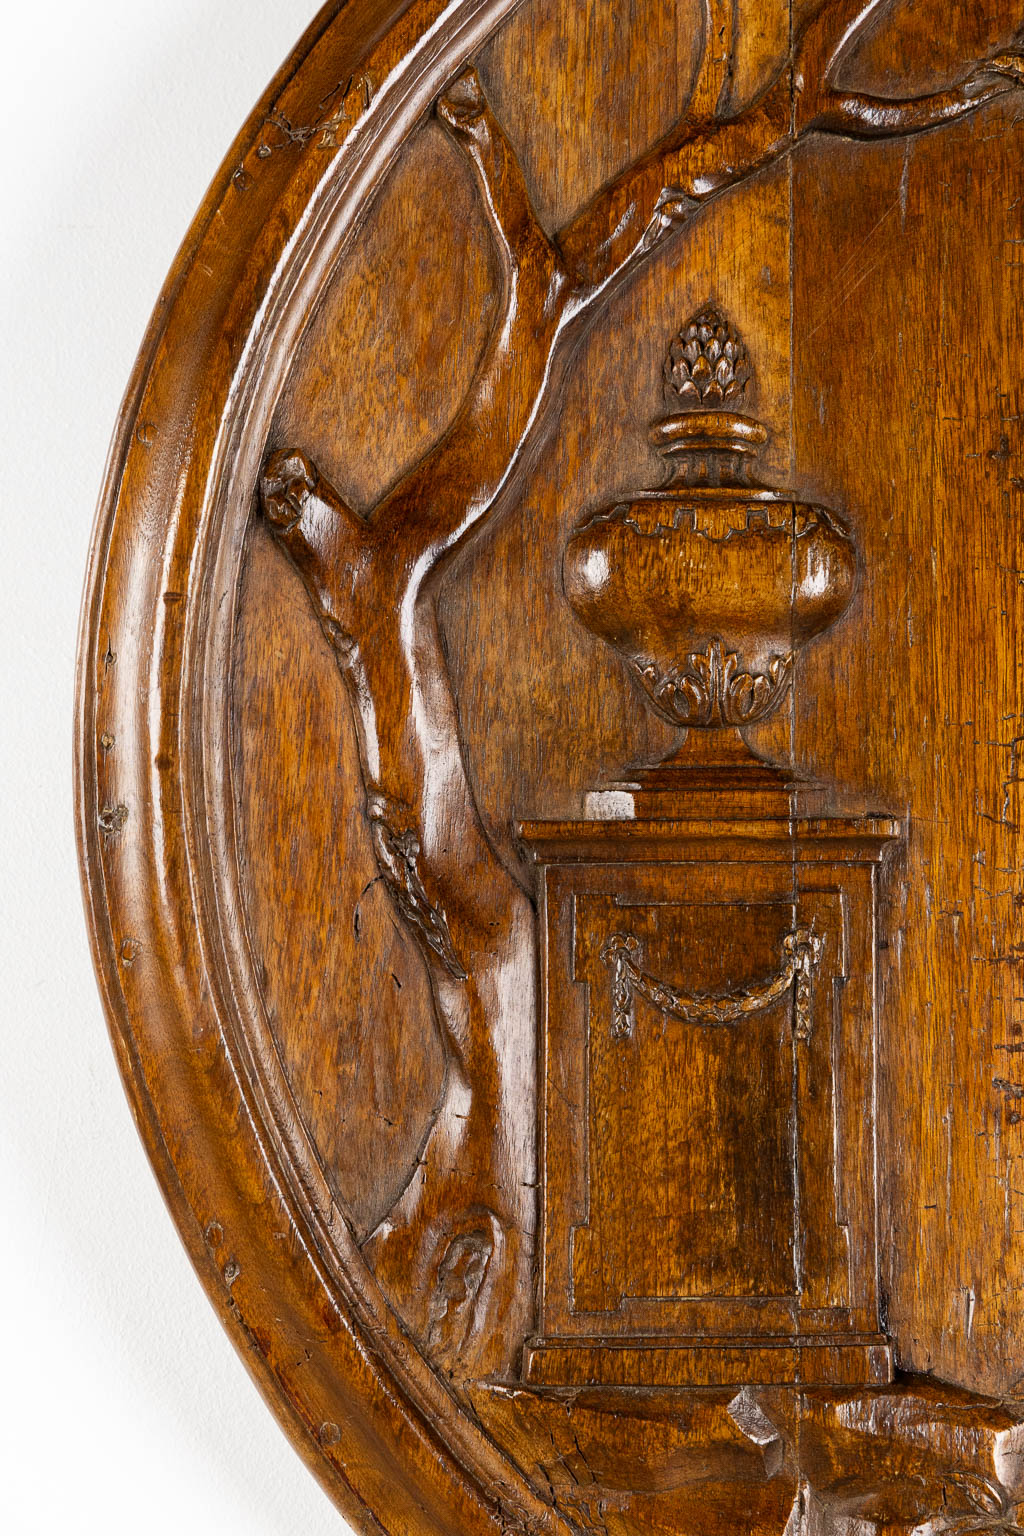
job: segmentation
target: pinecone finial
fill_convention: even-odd
[[[745,347],[737,331],[718,309],[709,303],[683,326],[673,341],[664,368],[665,400],[673,410],[712,410],[742,402],[752,373]]]

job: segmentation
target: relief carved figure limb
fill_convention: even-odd
[[[472,68],[466,68],[439,100],[436,113],[474,168],[502,269],[502,310],[458,416],[442,440],[364,517],[348,507],[297,449],[276,452],[265,466],[260,493],[265,516],[299,571],[344,675],[357,728],[367,808],[378,863],[399,917],[419,942],[449,1063],[442,1102],[412,1181],[364,1248],[382,1286],[437,1364],[463,1377],[508,1371],[529,1324],[535,1214],[534,1100],[535,946],[533,904],[490,848],[463,763],[458,718],[440,638],[437,605],[442,580],[471,538],[499,511],[520,469],[543,436],[573,349],[611,291],[713,198],[783,155],[812,131],[883,137],[915,133],[962,116],[1020,84],[1021,59],[1006,53],[976,67],[955,88],[908,102],[846,94],[832,83],[839,65],[883,0],[834,0],[819,7],[772,81],[753,103],[731,112],[732,0],[707,0],[704,60],[689,109],[667,138],[608,185],[557,234],[544,231],[534,212],[519,164]]]

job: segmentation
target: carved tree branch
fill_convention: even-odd
[[[438,578],[494,504],[534,426],[559,331],[568,323],[561,259],[533,214],[519,165],[470,70],[456,81],[439,103],[438,114],[475,169],[503,269],[503,307],[468,396],[448,434],[364,520],[349,510],[300,453],[275,454],[262,477],[263,508],[301,574],[345,677],[355,718],[373,849],[397,915],[421,946],[447,1056],[445,1090],[423,1155],[398,1203],[368,1240],[365,1250],[383,1286],[439,1363],[472,1374],[508,1369],[529,1307],[535,1196],[532,1031],[536,1011],[532,907],[495,856],[481,824],[462,757],[459,726],[435,610]]]
[[[464,894],[462,927],[479,911],[479,928],[489,933],[494,917],[479,893],[493,883],[503,893],[509,883],[485,840],[469,796],[434,610],[437,583],[450,560],[490,509],[517,466],[517,451],[535,423],[548,365],[560,330],[567,324],[564,275],[558,255],[532,210],[520,167],[471,70],[465,71],[439,102],[438,114],[477,172],[503,272],[503,307],[462,410],[443,439],[363,520],[354,514],[294,452],[276,456],[262,482],[265,508],[306,583],[322,626],[338,650],[353,698],[368,792],[413,812],[423,827],[420,848],[423,878]],[[481,867],[494,866],[494,882],[479,879]],[[444,806],[443,817],[427,813],[426,806]],[[473,947],[473,935],[466,934],[462,948]],[[449,835],[452,823],[460,827],[460,838]],[[474,844],[467,860],[465,838]]]
[[[809,18],[796,41],[793,66],[794,134],[796,139],[812,131],[866,138],[898,137],[925,131],[966,115],[1020,83],[1024,61],[1018,53],[1008,50],[974,66],[959,84],[919,98],[883,98],[864,93],[845,91],[835,83],[845,61],[853,52],[871,22],[891,5],[891,0],[828,0]]]
[[[976,66],[959,85],[918,98],[898,100],[842,91],[833,83],[842,63],[860,40],[868,23],[892,0],[826,0],[795,37],[792,60],[786,60],[759,96],[735,116],[700,117],[689,111],[652,150],[610,182],[556,236],[571,280],[580,288],[596,292],[615,278],[641,242],[654,243],[673,226],[684,223],[709,199],[744,180],[790,151],[805,135],[816,131],[862,137],[898,137],[924,131],[968,114],[1022,83],[1022,56],[1009,50]],[[719,11],[718,0],[707,0],[709,21]],[[706,98],[711,87],[703,67],[699,79]]]
[[[465,151],[476,174],[502,268],[503,304],[470,390],[452,427],[421,463],[375,508],[371,518],[378,537],[415,547],[415,558],[423,573],[447,562],[489,509],[516,465],[516,450],[534,420],[547,362],[567,321],[568,289],[560,254],[540,224],[533,209],[518,160],[486,100],[475,70],[467,68],[438,102],[438,115],[455,142]]]
[[[721,111],[731,83],[733,69],[735,38],[735,0],[705,0],[704,35],[702,57],[688,107],[688,116],[696,120],[711,120]]]

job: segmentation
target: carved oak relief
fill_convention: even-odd
[[[601,959],[613,969],[611,1035],[617,1039],[632,1039],[636,1028],[635,999],[640,996],[667,1017],[706,1027],[733,1025],[749,1015],[761,1012],[794,991],[794,1030],[796,1039],[807,1043],[812,1033],[812,984],[819,965],[825,940],[806,927],[786,934],[782,943],[783,964],[777,974],[758,985],[730,989],[721,993],[684,993],[640,970],[644,949],[634,934],[614,933],[601,949]]]
[[[879,869],[905,831],[883,806],[844,808],[833,789],[754,751],[741,731],[768,721],[790,701],[803,650],[838,622],[873,578],[840,514],[758,478],[770,433],[750,408],[759,347],[711,297],[662,339],[666,412],[650,440],[672,467],[661,489],[618,493],[577,517],[563,552],[561,587],[576,620],[619,655],[637,701],[675,734],[674,750],[637,767],[624,737],[618,777],[595,774],[581,815],[522,822],[519,862],[479,808],[445,644],[445,604],[552,436],[565,383],[587,334],[632,279],[655,260],[667,262],[723,191],[763,172],[814,135],[893,140],[951,123],[1014,89],[1024,72],[1019,54],[1000,51],[953,87],[899,101],[850,92],[834,82],[878,4],[812,6],[788,61],[748,106],[733,110],[728,42],[733,7],[709,0],[703,61],[687,111],[664,141],[617,176],[556,233],[538,218],[517,156],[471,67],[437,101],[437,120],[476,178],[497,268],[495,311],[461,405],[432,448],[370,507],[357,507],[325,478],[300,439],[271,444],[259,488],[262,516],[297,571],[346,689],[358,749],[374,884],[418,954],[442,1051],[426,1133],[409,1176],[363,1236],[363,1254],[414,1339],[514,1459],[532,1470],[537,1440],[574,1439],[543,1468],[555,1502],[585,1529],[603,1530],[646,1497],[668,1519],[692,1469],[768,1488],[806,1529],[824,1519],[968,1529],[1011,1525],[1018,1421],[992,1404],[897,1381],[880,1286],[875,1131]],[[628,1413],[664,1439],[644,1491],[617,1414]],[[697,1386],[711,1393],[699,1405],[678,1395]],[[892,1465],[914,1486],[897,1493]]]

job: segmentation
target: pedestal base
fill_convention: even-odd
[[[596,821],[703,820],[710,823],[763,818],[811,819],[833,816],[845,817],[870,815],[877,810],[870,799],[810,778],[793,769],[768,762],[755,755],[737,730],[711,732],[691,730],[681,748],[659,764],[628,768],[621,779],[585,795],[585,818]]]
[[[799,1336],[789,1339],[742,1338],[648,1339],[542,1339],[526,1346],[523,1363],[524,1380],[533,1385],[562,1386],[601,1385],[674,1388],[788,1384],[886,1385],[893,1377],[891,1349],[883,1335],[858,1337]]]

